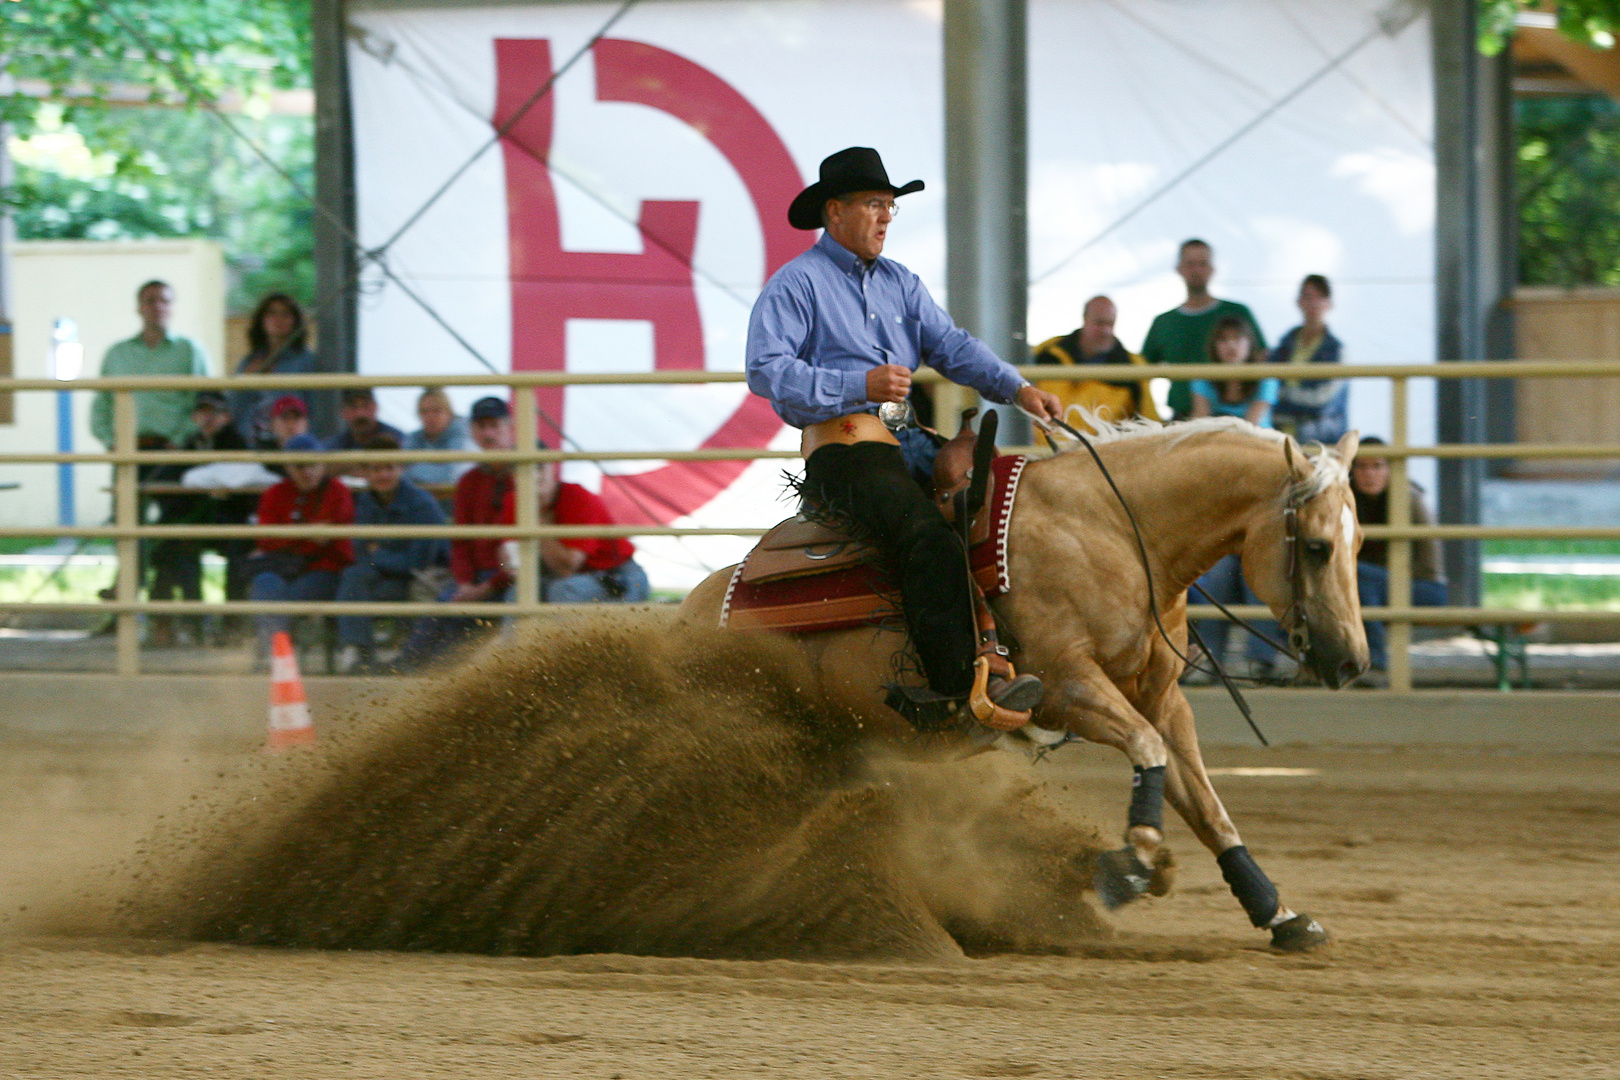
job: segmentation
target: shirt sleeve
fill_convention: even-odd
[[[1160,330],[1162,315],[1154,319],[1144,340],[1140,353],[1148,363],[1158,364],[1163,362],[1163,351],[1164,347]]]
[[[109,450],[114,448],[113,402],[111,393],[107,391],[97,391],[93,396],[90,414],[90,423],[92,434]],[[119,365],[116,356],[116,345],[105,353],[98,373],[104,377],[120,374]]]
[[[991,401],[1002,404],[1010,404],[1026,381],[1013,366],[1000,358],[986,344],[955,324],[948,314],[934,301],[919,277],[913,274],[909,286],[909,300],[919,322],[921,359],[949,380],[972,388]]]
[[[1204,398],[1213,405],[1218,399],[1217,393],[1212,383],[1203,379],[1197,379],[1190,382],[1190,393]]]
[[[1275,378],[1268,378],[1259,381],[1256,399],[1272,406],[1276,405],[1279,396],[1280,382]]]
[[[759,396],[801,412],[841,412],[867,401],[865,372],[813,367],[799,356],[809,337],[814,316],[813,301],[804,282],[791,277],[778,277],[769,282],[750,313],[746,352],[746,371],[748,388]]]
[[[211,374],[207,354],[202,345],[193,339],[187,339],[190,345],[191,359],[191,375],[207,377]]]

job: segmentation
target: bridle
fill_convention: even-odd
[[[1283,510],[1284,540],[1286,544],[1290,598],[1279,624],[1286,630],[1296,663],[1308,654],[1310,643],[1309,621],[1304,617],[1305,585],[1304,571],[1305,559],[1305,540],[1298,526],[1298,506],[1291,503]]]

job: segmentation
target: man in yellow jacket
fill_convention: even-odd
[[[1145,365],[1144,357],[1127,351],[1114,334],[1116,307],[1108,297],[1100,295],[1089,300],[1084,307],[1082,326],[1066,335],[1052,338],[1036,347],[1033,362],[1039,365],[1112,364]],[[1070,406],[1077,405],[1095,412],[1102,419],[1118,421],[1139,416],[1155,420],[1160,419],[1149,390],[1149,379],[1139,379],[1070,381],[1062,380],[1036,381],[1039,389],[1058,395],[1066,415]]]

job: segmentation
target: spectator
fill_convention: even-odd
[[[1282,380],[1278,400],[1273,410],[1273,424],[1302,442],[1317,441],[1330,445],[1337,442],[1348,430],[1348,379],[1289,379]],[[1342,362],[1342,344],[1327,327],[1325,319],[1332,306],[1330,282],[1323,275],[1313,274],[1303,278],[1297,301],[1305,322],[1284,334],[1271,356],[1272,362],[1282,364],[1337,364]]]
[[[1241,417],[1261,427],[1270,427],[1270,409],[1277,396],[1277,379],[1271,378],[1255,381],[1223,380],[1217,384],[1198,379],[1192,382],[1193,418],[1215,415]],[[1227,364],[1262,363],[1265,356],[1252,336],[1249,324],[1238,316],[1225,316],[1216,323],[1208,341],[1208,361]],[[1226,604],[1255,604],[1260,602],[1243,579],[1240,556],[1232,555],[1222,559],[1198,580],[1198,584],[1209,597]],[[1269,645],[1251,634],[1245,646],[1252,677],[1269,678],[1275,673],[1276,653]],[[1230,624],[1223,620],[1201,620],[1197,628],[1213,655],[1223,659]],[[1276,639],[1278,633],[1275,622],[1256,622],[1257,628]]]
[[[647,574],[633,558],[635,547],[627,538],[546,538],[541,541],[542,597],[548,603],[646,602],[650,592]],[[614,524],[613,519],[601,498],[581,485],[560,482],[558,465],[544,462],[538,469],[540,519],[543,524],[570,525]],[[503,524],[515,523],[515,498],[509,489],[501,519]]]
[[[397,602],[407,599],[416,574],[446,561],[446,542],[441,538],[358,539],[354,545],[354,562],[343,569],[336,591],[336,600],[360,602]],[[368,484],[355,498],[354,523],[358,525],[436,525],[445,523],[445,514],[434,498],[406,477],[401,463],[366,463],[359,467]],[[374,618],[367,616],[338,616],[337,623],[341,648],[337,666],[339,674],[349,674],[375,666]],[[401,449],[397,441],[383,433],[371,438],[362,449],[380,451]]]
[[[1146,362],[1142,356],[1128,352],[1115,336],[1116,307],[1108,296],[1094,296],[1084,305],[1082,326],[1065,336],[1052,338],[1036,347],[1034,364],[1097,364],[1140,365]],[[1159,417],[1149,390],[1149,379],[1111,381],[1039,381],[1037,388],[1058,395],[1065,413],[1076,406],[1093,411],[1102,419],[1119,420],[1142,416],[1156,421]]]
[[[324,448],[333,451],[361,449],[369,440],[380,434],[387,435],[403,446],[405,436],[395,428],[376,419],[378,408],[374,393],[370,388],[346,388],[341,395],[340,416],[343,426],[339,433],[326,441]],[[345,466],[342,471],[352,471],[351,467]]]
[[[1388,497],[1391,471],[1388,459],[1357,455],[1351,466],[1351,486],[1356,501],[1357,519],[1363,525],[1384,525],[1389,523]],[[1411,547],[1412,605],[1417,606],[1444,606],[1447,600],[1447,590],[1441,567],[1440,545],[1438,539],[1413,540]],[[1389,603],[1388,540],[1365,539],[1357,559],[1357,578],[1360,603],[1365,607],[1385,606]],[[1387,629],[1382,622],[1365,623],[1372,668],[1381,671],[1387,669]],[[1415,525],[1429,525],[1433,520],[1422,498],[1422,490],[1415,483],[1410,485],[1410,522]],[[1361,439],[1362,447],[1384,445],[1384,441],[1375,435]]]
[[[207,359],[201,345],[189,338],[169,333],[174,297],[173,289],[163,281],[152,279],[137,289],[137,312],[143,324],[140,333],[109,348],[102,361],[100,376],[209,375]],[[193,431],[191,419],[195,392],[178,390],[145,390],[134,392],[137,444],[140,449],[161,449],[181,444]],[[111,392],[99,391],[93,398],[90,423],[93,435],[111,450],[114,444],[113,401]]]
[[[353,561],[353,548],[349,539],[261,538],[251,564],[250,599],[257,601],[296,601],[331,600],[335,595],[341,571]],[[262,525],[317,524],[351,524],[355,505],[346,485],[329,474],[325,464],[313,458],[287,465],[288,477],[265,491],[258,502],[258,524]],[[272,633],[290,629],[287,616],[258,616],[257,621],[260,664],[266,662]],[[304,432],[289,439],[283,450],[318,454],[322,447],[314,437]]]
[[[262,299],[251,316],[248,331],[250,351],[237,365],[237,375],[310,373],[316,371],[316,359],[307,346],[307,329],[303,313],[294,299],[283,293],[272,293]],[[231,407],[244,440],[251,446],[260,446],[272,439],[270,409],[287,394],[281,391],[243,389],[230,392]],[[293,394],[303,403],[307,418],[310,403],[307,392]]]
[[[465,421],[455,415],[447,394],[440,388],[427,388],[419,398],[417,408],[421,428],[405,437],[403,448],[407,450],[456,450],[469,449],[473,446]],[[472,461],[462,462],[415,462],[406,467],[404,476],[418,486],[453,486],[473,465]]]
[[[1270,411],[1278,397],[1278,381],[1275,377],[1256,380],[1222,380],[1218,384],[1205,380],[1193,380],[1191,384],[1192,403],[1191,416],[1195,418],[1213,415],[1240,417],[1259,427],[1271,427]],[[1266,360],[1262,344],[1253,335],[1248,323],[1236,316],[1227,316],[1216,322],[1207,342],[1206,362],[1226,364],[1259,364]]]
[[[289,440],[295,436],[309,434],[308,409],[303,399],[296,394],[286,394],[276,399],[269,409],[269,432],[264,440],[255,444],[254,449],[263,450],[280,450],[285,448]],[[286,475],[286,468],[279,463],[271,463],[265,467],[276,474]]]
[[[450,544],[450,567],[454,580],[437,598],[442,602],[476,602],[504,600],[512,580],[500,554],[500,539],[454,539]],[[457,525],[500,524],[512,502],[512,468],[506,462],[481,462],[458,479],[454,501],[454,520]],[[410,668],[433,661],[474,634],[481,620],[450,616],[419,619],[399,658],[400,667]],[[515,440],[510,408],[503,399],[487,396],[475,402],[469,413],[469,431],[474,442],[485,452],[512,450]]]
[[[225,599],[242,600],[247,598],[246,565],[252,542],[237,537],[213,540],[159,540],[152,545],[151,560],[154,570],[149,596],[155,600],[201,600],[201,554],[213,548],[226,559]],[[200,491],[194,494],[162,496],[156,500],[160,512],[159,523],[177,525],[220,525],[248,523],[258,501],[250,494],[215,495]],[[226,396],[213,390],[196,393],[192,419],[195,431],[179,448],[194,451],[247,449],[229,410]],[[152,620],[149,644],[161,646],[189,636],[185,620],[175,624],[159,618]],[[154,482],[179,483],[189,465],[158,466],[150,479]]]
[[[1150,363],[1184,364],[1203,362],[1207,357],[1206,344],[1216,323],[1223,318],[1235,317],[1245,321],[1258,348],[1265,349],[1264,337],[1249,309],[1243,304],[1213,298],[1207,289],[1214,274],[1212,247],[1201,239],[1189,239],[1181,245],[1176,269],[1186,284],[1187,299],[1181,306],[1156,317],[1145,339],[1141,354]],[[1171,386],[1168,403],[1173,419],[1186,419],[1192,412],[1191,390],[1185,381],[1174,381]]]

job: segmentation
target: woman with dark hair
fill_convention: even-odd
[[[1273,412],[1273,424],[1302,442],[1317,441],[1330,445],[1338,441],[1348,429],[1349,380],[1288,378],[1282,381],[1279,397]],[[1271,354],[1272,363],[1297,365],[1314,364],[1337,364],[1342,362],[1342,344],[1326,326],[1325,317],[1332,308],[1332,289],[1327,277],[1312,273],[1303,279],[1297,300],[1304,322],[1286,333]]]
[[[1201,379],[1192,381],[1192,419],[1213,415],[1241,417],[1260,427],[1271,427],[1270,412],[1278,397],[1278,381],[1275,377],[1257,380],[1223,380],[1217,383]],[[1240,317],[1226,316],[1215,323],[1206,344],[1206,362],[1228,364],[1262,363],[1266,358],[1248,323]]]
[[[292,297],[284,293],[271,293],[262,299],[251,316],[248,329],[250,351],[239,364],[235,373],[239,375],[266,374],[305,374],[316,370],[315,356],[307,347],[307,328],[302,309]],[[279,444],[274,437],[270,425],[270,405],[290,392],[285,390],[235,390],[230,393],[231,411],[245,442],[254,448],[276,448]],[[308,392],[299,392],[308,413]]]

